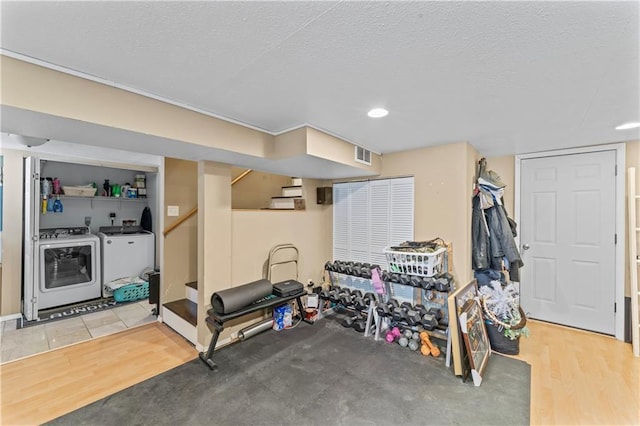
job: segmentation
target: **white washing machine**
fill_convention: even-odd
[[[38,276],[37,289],[28,293],[36,296],[33,302],[35,307],[34,312],[43,309],[75,303],[101,297],[100,284],[100,249],[97,236],[89,234],[88,227],[65,227],[59,228],[40,229],[39,233],[38,248]],[[30,320],[36,318],[26,318]]]
[[[103,297],[112,297],[112,292],[103,286],[108,283],[117,279],[140,276],[145,269],[155,267],[155,235],[151,232],[145,231],[140,227],[101,227],[97,235],[100,239],[102,259],[101,265],[102,275],[102,291]]]

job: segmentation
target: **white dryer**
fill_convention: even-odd
[[[97,235],[100,239],[102,259],[101,265],[102,277],[102,291],[103,297],[112,297],[112,292],[104,287],[107,283],[121,278],[134,277],[140,276],[145,269],[155,268],[155,238],[154,234],[139,227],[101,227]]]

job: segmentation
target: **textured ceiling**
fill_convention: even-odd
[[[22,55],[103,79],[143,92],[275,133],[308,124],[380,153],[467,140],[483,155],[492,156],[639,139],[639,130],[615,131],[614,127],[623,122],[640,120],[639,35],[639,2],[142,2],[1,2],[1,47],[5,53]],[[383,105],[391,111],[388,117],[375,120],[366,117],[367,109]]]

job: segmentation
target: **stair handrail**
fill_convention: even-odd
[[[185,214],[170,225],[166,227],[163,233],[165,237],[176,228],[186,221],[198,211],[198,207],[194,207]],[[247,169],[237,177],[231,181],[231,185],[232,185],[239,181],[253,171],[252,169]]]
[[[171,232],[187,220],[196,213],[197,213],[198,209],[197,206],[190,210],[184,215],[179,218],[174,222],[171,225],[167,226],[163,232],[163,234],[165,237]]]
[[[232,180],[231,185],[233,185],[244,178],[245,177],[253,171],[252,169],[248,169],[246,170],[238,176]]]

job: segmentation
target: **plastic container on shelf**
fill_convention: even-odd
[[[444,271],[444,259],[447,248],[443,247],[432,252],[424,252],[400,251],[394,250],[390,247],[386,247],[383,251],[385,253],[389,266],[390,272],[427,277],[431,277],[440,274]]]
[[[62,188],[64,195],[69,196],[95,196],[97,188],[96,188],[91,185],[86,186],[63,186]]]

